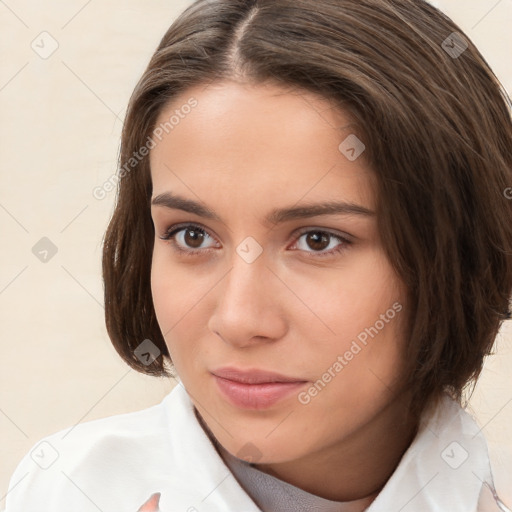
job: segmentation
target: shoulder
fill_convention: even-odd
[[[170,418],[186,420],[186,397],[183,389],[178,384],[160,403],[144,409],[81,423],[46,436],[34,444],[21,460],[11,478],[6,503],[6,512],[23,512],[59,510],[64,495],[75,507],[70,506],[69,510],[98,510],[100,503],[107,503],[106,490],[115,494],[116,486],[139,488],[145,487],[140,470],[143,460],[145,474],[151,477],[172,461],[172,445],[179,442],[177,428]],[[147,496],[147,489],[143,489],[141,495]],[[43,498],[49,502],[40,503]]]

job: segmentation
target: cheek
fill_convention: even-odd
[[[204,279],[198,277],[193,265],[189,267],[185,265],[173,263],[163,247],[154,250],[151,271],[151,289],[156,318],[174,364],[179,374],[187,372],[181,361],[196,361],[200,348],[200,341],[204,335],[203,331],[206,322],[201,321],[205,316],[205,312],[201,309],[205,304],[204,297],[209,285]]]
[[[364,341],[365,329],[371,329],[378,321],[377,330],[390,331],[397,311],[392,310],[387,313],[396,301],[402,303],[404,290],[398,278],[384,256],[379,247],[375,249],[361,252],[344,266],[329,269],[325,272],[315,271],[291,274],[286,278],[287,283],[303,301],[309,311],[305,311],[302,303],[296,309],[302,313],[295,316],[296,325],[307,330],[315,330],[315,334],[327,345],[331,345],[334,351],[348,349],[351,341],[360,334]],[[383,330],[381,314],[387,322]]]
[[[179,278],[178,272],[173,272],[170,266],[166,264],[161,250],[154,248],[151,270],[151,287],[153,303],[157,320],[161,330],[165,338],[167,332],[171,329],[176,320],[177,311],[175,307],[179,307],[175,291],[177,283],[175,278]]]
[[[169,254],[170,249],[163,244],[156,244],[153,253],[151,272],[151,289],[156,315],[163,333],[168,331],[182,318],[186,319],[186,314],[199,299],[202,291],[198,288],[197,275],[190,266],[188,271],[187,266],[174,262]]]
[[[170,352],[175,350],[175,343],[170,343],[171,340],[181,340],[180,334],[187,320],[187,311],[191,309],[189,303],[192,299],[186,285],[183,274],[177,266],[170,265],[168,259],[162,249],[156,249],[153,254],[151,273],[151,286],[153,303],[157,320],[165,340]]]
[[[402,322],[405,312],[404,300],[405,289],[391,267],[378,250],[367,258],[361,258],[357,268],[352,268],[350,272],[340,273],[326,285],[325,291],[317,303],[317,307],[324,305],[320,315],[325,323],[332,331],[331,335],[323,338],[323,349],[318,351],[314,358],[319,378],[323,381],[334,382],[329,386],[333,394],[346,394],[353,397],[357,406],[357,397],[379,395],[380,390],[385,391],[386,386],[393,386],[401,372],[402,357],[404,350]],[[342,378],[332,378],[333,373],[335,376],[344,374]]]

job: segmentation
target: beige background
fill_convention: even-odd
[[[113,209],[114,191],[101,201],[94,198],[91,190],[107,181],[115,171],[122,120],[130,93],[166,29],[190,1],[84,0],[38,2],[19,0],[0,1],[0,152],[1,156],[0,221],[1,238],[0,271],[1,356],[0,361],[0,509],[4,506],[8,480],[19,460],[39,438],[76,423],[143,408],[160,401],[175,383],[143,376],[125,366],[111,346],[104,327],[101,270],[101,239]],[[489,442],[498,490],[512,503],[512,327],[506,324],[497,342],[497,354],[489,358],[471,404]],[[510,94],[512,90],[511,50],[512,46],[512,0],[445,0],[435,3],[451,16],[478,46]],[[31,249],[43,236],[49,238],[59,251],[45,264],[35,257]],[[38,55],[51,49],[53,44],[59,47],[46,59]]]

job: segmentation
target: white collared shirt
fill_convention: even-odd
[[[249,494],[239,483],[222,459],[195,416],[193,404],[181,382],[158,404],[143,410],[86,422],[43,438],[21,460],[11,478],[6,501],[5,512],[136,512],[154,493],[160,493],[160,512],[261,512]],[[417,435],[403,456],[398,466],[367,512],[512,512],[493,498],[494,485],[486,441],[474,419],[454,401],[445,395],[432,416],[424,419]]]

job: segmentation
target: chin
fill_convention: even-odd
[[[302,457],[307,454],[307,447],[296,440],[289,437],[290,436],[282,437],[276,435],[273,439],[269,439],[275,435],[273,434],[267,439],[260,431],[259,435],[252,436],[248,435],[233,438],[228,436],[224,439],[217,439],[228,452],[232,455],[247,462],[259,464],[268,464],[288,462]]]

